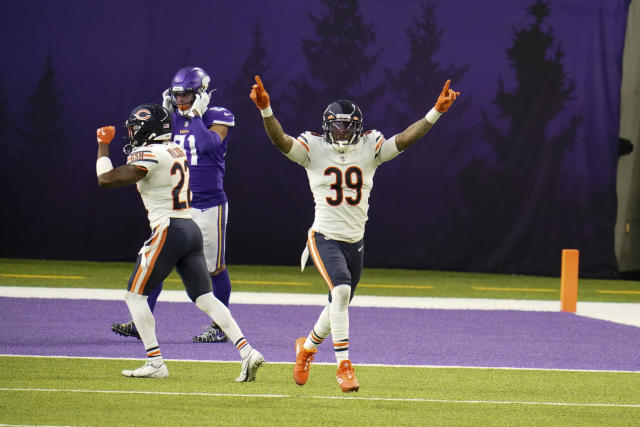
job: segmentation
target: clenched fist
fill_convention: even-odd
[[[115,127],[113,126],[104,126],[97,129],[97,142],[99,143],[110,144],[115,135]]]

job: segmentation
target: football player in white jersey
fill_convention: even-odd
[[[171,114],[158,104],[145,104],[134,108],[126,122],[129,143],[124,147],[128,156],[126,165],[113,168],[109,155],[109,145],[115,134],[115,129],[112,125],[97,129],[98,152],[96,167],[98,183],[101,187],[109,188],[136,184],[148,214],[152,235],[144,244],[138,255],[136,265],[128,283],[125,301],[146,350],[147,358],[145,365],[137,369],[121,371],[124,376],[133,377],[166,378],[169,374],[155,334],[155,320],[147,302],[148,295],[176,268],[181,277],[189,297],[195,304],[222,328],[235,344],[242,359],[241,372],[236,381],[242,382],[254,380],[258,369],[264,362],[263,356],[249,344],[227,307],[212,295],[211,283],[204,254],[202,233],[190,215],[191,197],[189,186],[189,164],[184,150],[172,141]]]
[[[163,105],[172,115],[173,140],[185,150],[190,168],[190,185],[193,200],[190,212],[194,221],[198,224],[203,235],[203,249],[210,274],[214,296],[228,307],[231,293],[231,283],[225,260],[226,246],[226,227],[228,220],[228,200],[223,184],[226,167],[225,159],[231,128],[235,126],[234,114],[226,108],[215,106],[209,106],[211,78],[205,70],[199,67],[188,66],[180,69],[173,77],[170,88],[163,93]],[[195,342],[214,343],[227,341],[227,335],[213,322],[200,334],[191,338]],[[133,321],[121,323],[113,323],[110,328],[115,334],[140,338]],[[148,303],[153,312],[162,287],[160,283],[149,296]]]
[[[363,264],[364,232],[368,209],[368,201],[376,168],[382,163],[392,159],[426,134],[442,114],[446,112],[460,93],[449,88],[450,80],[447,81],[435,105],[427,114],[398,134],[387,139],[377,130],[363,132],[363,117],[359,107],[349,100],[338,100],[328,105],[324,112],[322,126],[323,134],[305,132],[296,138],[286,134],[271,110],[269,96],[257,75],[250,96],[260,110],[267,135],[276,147],[290,159],[306,169],[315,204],[314,222],[308,232],[307,245],[301,259],[301,268],[305,265],[310,254],[315,265],[329,288],[329,302],[322,311],[308,336],[299,338],[295,342],[296,360],[293,373],[294,381],[299,385],[304,385],[308,379],[310,365],[318,346],[331,333],[338,368],[336,378],[343,392],[359,391],[359,384],[349,357],[349,324],[348,307],[360,278]]]

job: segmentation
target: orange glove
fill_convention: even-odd
[[[440,95],[439,96],[434,108],[441,113],[445,113],[456,99],[460,93],[448,88],[450,84],[450,79],[446,81],[446,82]]]
[[[98,128],[97,131],[97,142],[99,143],[110,144],[115,135],[115,127],[113,126],[103,126],[105,127]]]
[[[270,106],[269,96],[262,83],[260,78],[257,74],[255,77],[256,84],[253,85],[250,93],[250,97],[254,102],[259,109],[264,109]]]

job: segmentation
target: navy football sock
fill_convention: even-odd
[[[229,275],[227,269],[225,269],[217,275],[211,277],[213,291],[213,295],[226,306],[228,307],[229,303],[230,296],[231,290],[231,284]]]
[[[154,311],[156,303],[163,286],[163,283],[160,283],[151,293],[148,297],[148,300],[147,300],[149,307],[152,313]]]

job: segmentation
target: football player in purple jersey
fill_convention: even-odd
[[[228,200],[223,187],[223,180],[225,172],[225,158],[228,142],[229,128],[235,125],[234,116],[227,108],[208,106],[213,90],[209,91],[210,77],[202,68],[190,66],[179,69],[173,78],[170,88],[163,92],[163,106],[172,113],[173,141],[184,149],[190,166],[192,199],[191,215],[202,231],[204,243],[204,252],[211,278],[214,296],[228,307],[231,290],[231,283],[225,263],[226,227],[228,216]],[[193,337],[193,342],[227,342],[227,336],[214,322],[201,334]],[[112,324],[111,328],[116,334],[139,337],[134,322]],[[152,312],[162,286],[158,286],[149,297],[148,301]]]

